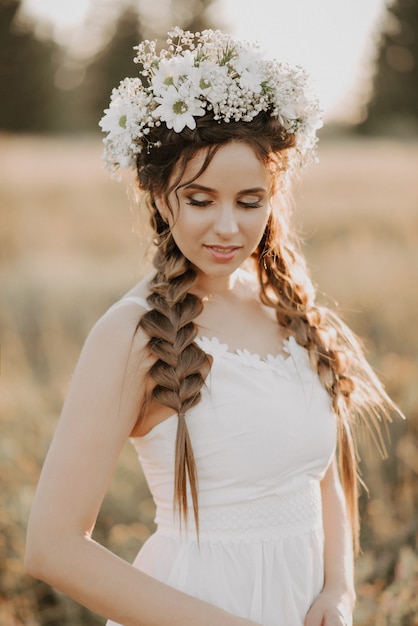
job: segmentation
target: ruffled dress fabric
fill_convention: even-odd
[[[145,436],[132,439],[157,508],[156,517],[157,530],[144,544],[134,562],[134,566],[168,585],[263,626],[303,626],[307,611],[322,588],[324,580],[324,546],[320,482],[333,457],[336,443],[336,421],[329,397],[310,365],[307,352],[292,338],[285,341],[284,349],[287,354],[262,358],[245,350],[232,352],[215,338],[196,338],[200,347],[214,358],[212,367],[203,389],[201,402],[188,412],[186,417],[198,471],[200,532],[197,538],[192,511],[186,527],[173,512],[174,445],[178,418],[174,415],[156,426]],[[115,622],[108,621],[106,626],[115,626]]]

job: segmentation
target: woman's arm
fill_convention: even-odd
[[[112,310],[95,326],[84,347],[74,374],[59,423],[44,465],[30,517],[27,539],[26,568],[29,573],[56,587],[90,609],[127,626],[214,626],[242,626],[252,624],[162,584],[141,572],[94,541],[91,536],[100,507],[121,450],[135,424],[143,395],[143,380],[149,364],[143,357],[146,338],[140,333],[134,334],[139,307],[126,305]]]
[[[353,553],[351,528],[347,514],[344,494],[339,478],[335,457],[321,483],[323,511],[324,536],[325,540],[324,551],[324,572],[325,576],[323,590],[311,606],[305,621],[305,626],[350,626],[352,622],[352,613],[355,601]]]

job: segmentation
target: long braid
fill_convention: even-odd
[[[193,321],[202,310],[203,305],[200,299],[190,291],[196,280],[196,272],[180,252],[171,237],[163,239],[154,261],[157,272],[150,286],[150,293],[147,299],[152,309],[144,314],[138,324],[149,336],[148,349],[156,360],[149,370],[149,374],[155,384],[152,390],[152,398],[161,404],[172,408],[178,416],[175,450],[174,502],[181,518],[187,522],[188,510],[187,483],[189,483],[196,527],[199,528],[198,505],[198,483],[195,460],[185,417],[187,411],[199,402],[204,381],[203,373],[210,367],[209,357],[194,342],[197,332],[197,327]]]
[[[275,307],[278,323],[294,336],[297,342],[308,351],[312,367],[317,371],[320,381],[331,397],[332,406],[338,420],[338,431],[339,469],[352,527],[355,551],[359,550],[358,486],[360,479],[357,469],[357,453],[352,431],[353,425],[359,417],[371,433],[382,454],[386,452],[380,426],[382,416],[390,420],[390,408],[397,410],[387,395],[365,358],[359,342],[341,320],[327,308],[316,306],[314,289],[307,272],[304,260],[290,240],[284,244],[277,232],[278,227],[272,217],[256,254],[261,290],[260,297],[264,303]]]

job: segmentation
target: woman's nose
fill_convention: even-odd
[[[220,236],[226,238],[230,238],[238,232],[238,226],[237,219],[235,211],[233,206],[228,205],[224,205],[220,207],[214,227],[215,233]]]

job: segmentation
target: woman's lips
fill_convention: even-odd
[[[213,259],[218,262],[228,262],[232,260],[240,249],[240,246],[230,246],[210,245],[206,245],[205,247]]]

